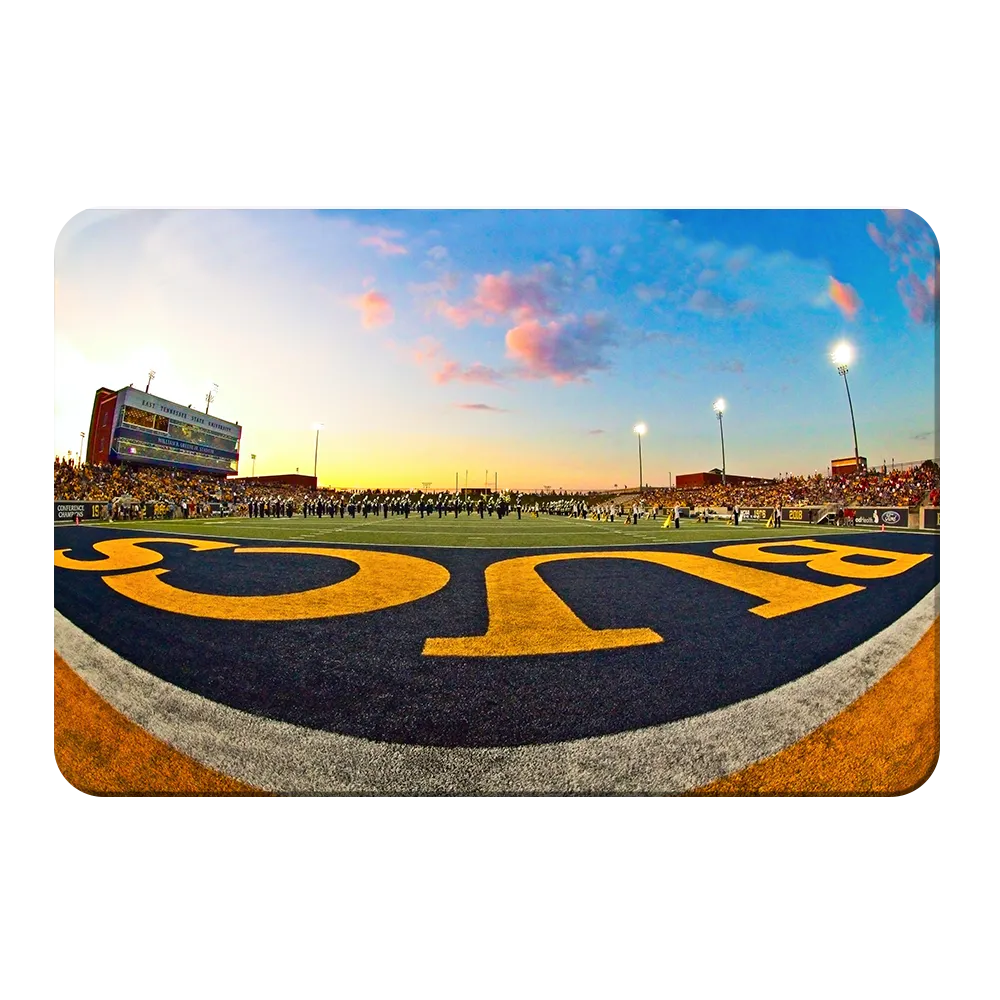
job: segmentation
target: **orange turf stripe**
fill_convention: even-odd
[[[266,793],[206,767],[154,737],[129,720],[98,695],[55,652],[55,758],[63,776],[76,788],[92,795],[131,795],[252,796]]]
[[[693,791],[693,795],[732,796],[775,795],[895,795],[912,791],[930,776],[937,762],[939,747],[939,619],[902,661],[853,704],[805,738],[773,756]]]

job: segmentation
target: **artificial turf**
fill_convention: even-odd
[[[551,515],[498,518],[474,515],[420,517],[412,511],[408,519],[400,514],[389,518],[337,517],[248,518],[240,517],[111,522],[101,522],[100,527],[225,538],[346,544],[484,548],[530,548],[620,546],[632,544],[688,544],[698,542],[815,537],[843,529],[804,524],[771,529],[761,522],[746,521],[737,526],[724,522],[701,523],[682,519],[680,530],[664,526],[664,520],[642,520],[636,525],[620,520],[601,522]],[[863,529],[855,529],[858,536],[871,534]]]
[[[685,572],[620,557],[622,550],[642,553],[621,539],[633,526],[605,535],[615,544],[585,551],[562,550],[568,559],[546,560],[536,574],[589,629],[653,629],[654,642],[590,651],[550,650],[535,656],[520,648],[502,656],[465,652],[427,655],[425,642],[485,636],[491,623],[485,573],[491,565],[523,556],[525,549],[462,545],[397,547],[396,558],[435,563],[447,571],[447,584],[418,598],[369,612],[276,620],[220,614],[178,613],[118,593],[134,576],[132,571],[78,572],[82,566],[97,568],[91,545],[123,533],[117,528],[58,528],[56,544],[82,565],[56,569],[56,608],[98,642],[170,683],[233,708],[293,724],[375,740],[429,746],[508,746],[544,743],[633,730],[707,712],[776,688],[843,654],[887,626],[918,601],[937,583],[937,558],[929,558],[898,576],[871,580],[848,597],[769,620],[749,612],[761,598]],[[281,552],[290,537],[274,535],[260,546],[200,550],[166,543],[159,567],[180,602],[198,600],[216,607],[234,599],[296,594],[349,582],[358,571],[351,558],[317,559],[309,550],[349,551],[358,541],[341,537],[307,538],[302,551]],[[846,545],[859,535],[871,546],[936,555],[938,539],[914,534],[841,533],[825,536]],[[657,529],[684,544],[671,543],[672,553],[712,559],[720,528]],[[830,585],[843,582],[796,562],[782,565],[776,577]],[[213,528],[238,539],[241,522],[227,520]],[[535,624],[532,602],[518,612],[525,630]],[[147,525],[141,535],[172,536]],[[302,530],[302,522],[286,521],[283,531]],[[749,529],[735,537],[748,542],[756,535]]]

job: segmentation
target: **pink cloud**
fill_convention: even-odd
[[[468,410],[494,412],[501,413],[510,411],[502,408],[496,407],[481,403],[469,403],[465,404],[454,404],[456,408]]]
[[[499,316],[508,315],[519,321],[523,321],[545,315],[551,315],[551,311],[543,283],[537,275],[518,277],[506,271],[498,275],[488,274],[479,279],[475,300],[485,311]]]
[[[394,318],[394,312],[388,297],[372,289],[353,299],[351,304],[361,312],[363,326],[368,329],[391,324]]]
[[[374,235],[362,238],[360,245],[375,247],[382,256],[405,255],[409,252],[404,246],[393,241],[405,235],[400,231],[380,229]]]
[[[476,290],[472,298],[464,303],[453,305],[442,299],[438,304],[438,312],[456,326],[462,328],[474,321],[488,325],[504,317],[518,323],[553,315],[554,311],[549,299],[548,285],[552,275],[541,268],[527,275],[515,275],[509,271],[478,276]]]
[[[419,365],[428,363],[436,359],[440,354],[442,346],[440,342],[430,337],[423,337],[417,342],[417,346],[412,349],[411,356],[414,362]]]
[[[529,319],[508,330],[506,337],[507,356],[518,362],[522,378],[551,378],[557,383],[585,380],[589,371],[607,369],[608,365],[601,356],[602,348],[611,342],[609,327],[605,317],[589,313],[580,320],[570,315],[543,323],[536,319]]]
[[[888,242],[886,238],[874,223],[868,223],[866,227],[866,231],[875,244],[884,252],[889,253]]]
[[[442,367],[434,375],[434,381],[439,384],[455,381],[478,384],[493,385],[499,384],[503,379],[502,373],[477,361],[464,369],[455,361],[446,361]]]
[[[446,300],[442,299],[435,304],[437,312],[458,328],[463,328],[475,319],[491,324],[495,319],[491,316],[484,316],[482,310],[473,303],[471,304],[450,305]]]
[[[478,361],[464,367],[458,361],[446,359],[443,354],[443,345],[433,337],[422,337],[410,351],[410,357],[417,365],[422,366],[434,364],[439,366],[432,376],[436,384],[445,384],[453,381],[470,384],[497,385],[503,381],[504,377],[503,373]]]
[[[920,324],[934,318],[936,314],[937,294],[937,279],[934,273],[928,275],[922,282],[917,274],[911,271],[905,278],[900,278],[896,285],[904,305],[912,319]]]
[[[446,361],[443,366],[434,374],[434,381],[439,384],[444,384],[454,379],[458,374],[461,367],[457,361]]]
[[[887,255],[891,271],[902,270],[906,272],[897,283],[897,290],[911,318],[920,323],[936,319],[939,290],[939,260],[937,242],[929,226],[917,214],[904,210],[884,210],[886,226],[885,232],[871,222],[866,228],[871,239]]]
[[[853,320],[861,304],[861,300],[852,286],[840,282],[830,275],[828,289],[828,296],[837,306],[846,319]]]

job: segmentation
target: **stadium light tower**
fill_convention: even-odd
[[[83,444],[85,436],[85,432],[81,430],[80,435],[80,448],[78,456],[78,466],[82,464],[82,452]]]
[[[843,376],[849,404],[854,442],[855,466],[855,472],[859,471],[860,462],[855,420],[847,376],[849,365],[853,357],[853,349],[846,341],[842,341],[834,348],[831,357],[837,368],[838,373]]]
[[[318,453],[319,435],[320,431],[324,425],[321,423],[317,423],[313,425],[316,432],[314,459],[314,480],[317,476],[318,458]]]
[[[217,394],[218,384],[212,382],[211,387],[205,396],[206,408],[205,413],[208,414],[210,405],[215,399]]]
[[[257,457],[255,453],[251,453],[252,465],[252,477],[255,477],[255,461]]]
[[[148,372],[148,378],[147,385],[145,391],[148,395],[149,391],[150,385],[156,374],[155,370],[151,369]]]
[[[641,440],[642,436],[647,430],[645,423],[640,422],[635,425],[633,429],[637,436],[638,446],[639,472],[639,486],[640,494],[643,487],[642,460],[641,447]]]
[[[723,415],[726,405],[725,400],[719,397],[714,404],[713,408],[718,418],[719,422],[722,451],[722,479],[723,485],[726,485],[726,466],[724,442],[723,419]]]

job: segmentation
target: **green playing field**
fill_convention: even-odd
[[[187,535],[263,540],[384,545],[490,548],[515,548],[578,547],[692,543],[708,541],[784,539],[822,535],[836,529],[813,525],[784,526],[777,530],[757,521],[736,525],[720,522],[706,524],[682,519],[680,529],[664,526],[664,520],[641,520],[636,526],[618,519],[613,522],[597,522],[552,515],[497,518],[473,516],[424,517],[411,513],[410,517],[303,518],[300,514],[291,518],[217,518],[114,522],[117,528],[160,534],[177,532]]]

